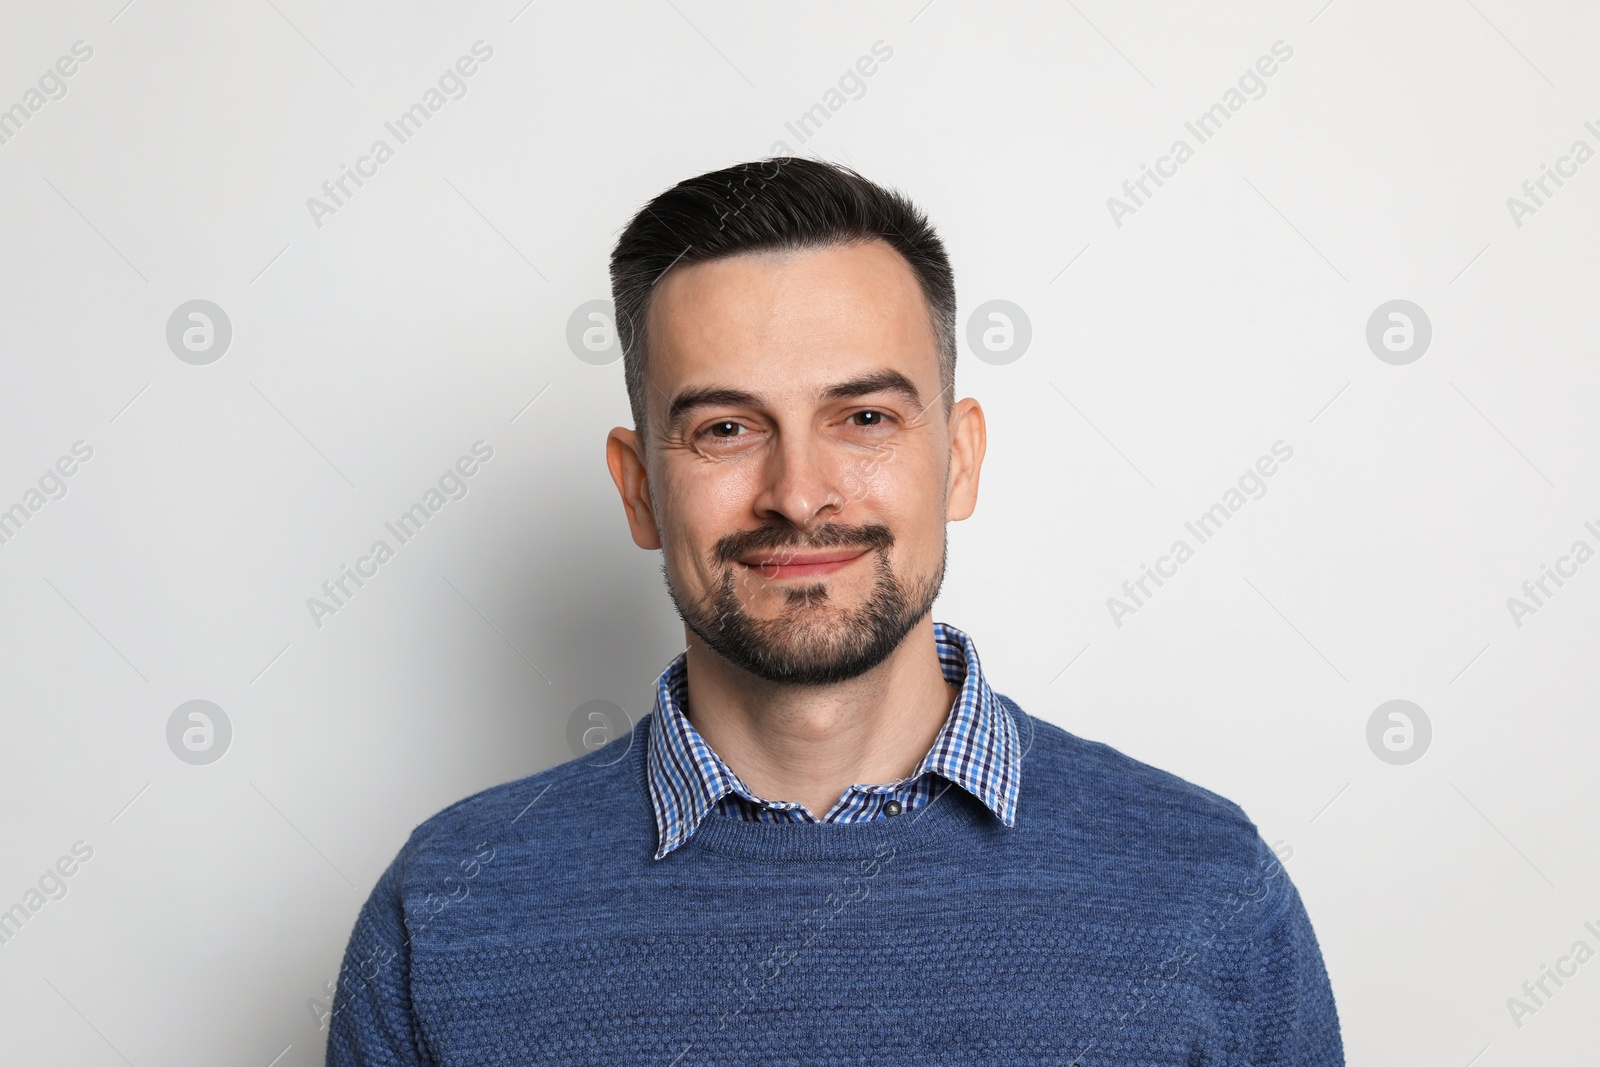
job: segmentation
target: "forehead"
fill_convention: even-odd
[[[830,383],[884,367],[902,372],[930,399],[938,390],[938,351],[927,304],[910,264],[885,241],[874,241],[800,251],[752,253],[673,268],[657,287],[650,305],[648,328],[652,410],[661,409],[678,389],[727,385],[775,399],[805,400]]]

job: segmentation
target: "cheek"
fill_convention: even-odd
[[[925,573],[936,567],[944,548],[945,513],[942,506],[945,471],[934,456],[907,452],[900,454],[873,473],[871,479],[862,481],[865,494],[860,501],[858,522],[874,521],[886,525],[894,532],[895,544],[890,551],[892,566],[902,574]]]
[[[744,518],[751,512],[753,499],[760,493],[762,481],[760,465],[754,462],[728,462],[712,465],[701,472],[697,483],[686,488],[694,495],[696,506],[716,528],[725,533],[732,526],[748,525]]]
[[[696,584],[720,580],[722,565],[711,560],[712,548],[718,540],[734,531],[748,528],[754,479],[748,474],[731,465],[723,470],[697,470],[690,476],[662,482],[667,488],[666,506],[662,510],[668,550],[680,575],[693,575]]]
[[[874,455],[845,464],[840,472],[839,485],[847,501],[860,503],[883,516],[883,521],[892,525],[917,524],[938,510],[943,484],[943,469],[929,456],[916,451],[884,449]]]

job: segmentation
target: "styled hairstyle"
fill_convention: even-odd
[[[881,239],[897,251],[912,268],[924,296],[938,349],[944,414],[947,419],[952,411],[956,354],[956,299],[953,274],[944,245],[925,215],[902,193],[877,185],[846,166],[800,157],[773,157],[695,176],[658,195],[634,216],[617,241],[609,261],[617,330],[624,353],[624,375],[636,431],[647,439],[646,366],[648,347],[645,325],[654,288],[672,267],[757,252],[809,250]]]

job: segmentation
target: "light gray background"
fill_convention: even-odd
[[[1011,300],[1031,321],[1031,347],[1005,365],[962,352],[957,391],[983,402],[991,435],[978,513],[950,528],[950,570],[934,615],[973,634],[993,684],[1035,714],[1235,799],[1283,849],[1320,935],[1354,1064],[1576,1063],[1600,1037],[1600,962],[1589,961],[1519,1026],[1506,1002],[1581,939],[1600,950],[1596,718],[1600,562],[1590,561],[1518,627],[1506,601],[1600,522],[1593,304],[1600,160],[1590,161],[1518,226],[1506,201],[1600,125],[1599,15],[1589,4],[1503,1],[984,5],[954,0],[775,6],[680,0],[619,4],[117,0],[26,5],[10,0],[0,34],[0,108],[14,105],[80,39],[94,55],[2,146],[0,508],[17,504],[79,439],[94,453],[0,548],[4,741],[0,746],[0,909],[18,903],[78,840],[94,853],[0,950],[0,1057],[9,1063],[314,1065],[323,1057],[317,1014],[361,901],[414,824],[464,795],[569,759],[568,718],[586,700],[611,700],[637,719],[683,637],[651,554],[633,547],[602,458],[605,431],[629,421],[620,365],[579,360],[565,340],[572,311],[609,293],[605,262],[618,230],[645,201],[681,178],[779,150],[839,160],[909,192],[936,220],[955,262],[963,322],[987,300]],[[335,616],[316,627],[305,604],[480,439],[495,455]],[[1106,603],[1280,439],[1294,455],[1142,609],[1116,626]],[[357,158],[477,40],[494,55],[336,214],[314,223],[306,200]],[[234,335],[222,359],[197,367],[168,350],[167,318],[193,298],[224,308]],[[1424,708],[1434,736],[1420,761],[1391,766],[1368,749],[1368,717],[1391,698]],[[1367,318],[1393,298],[1425,309],[1434,338],[1419,360],[1392,366],[1368,350]],[[222,760],[190,766],[168,748],[168,718],[196,698],[222,707],[234,734]],[[1293,54],[1205,145],[1184,130],[1280,39]],[[1196,154],[1118,227],[1106,202],[1182,136]],[[857,96],[827,95],[877,40],[893,50]],[[785,126],[817,104],[827,120],[804,142]]]

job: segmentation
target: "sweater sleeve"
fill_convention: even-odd
[[[1252,1001],[1247,1042],[1250,1067],[1343,1067],[1345,1062],[1340,1027],[1329,979],[1306,909],[1290,877],[1263,840],[1258,844],[1259,867],[1266,886],[1260,922],[1251,933]]]
[[[411,1006],[409,937],[400,889],[404,848],[378,881],[360,911],[345,952],[331,1008],[325,1067],[432,1067],[434,1061],[427,1051]]]

